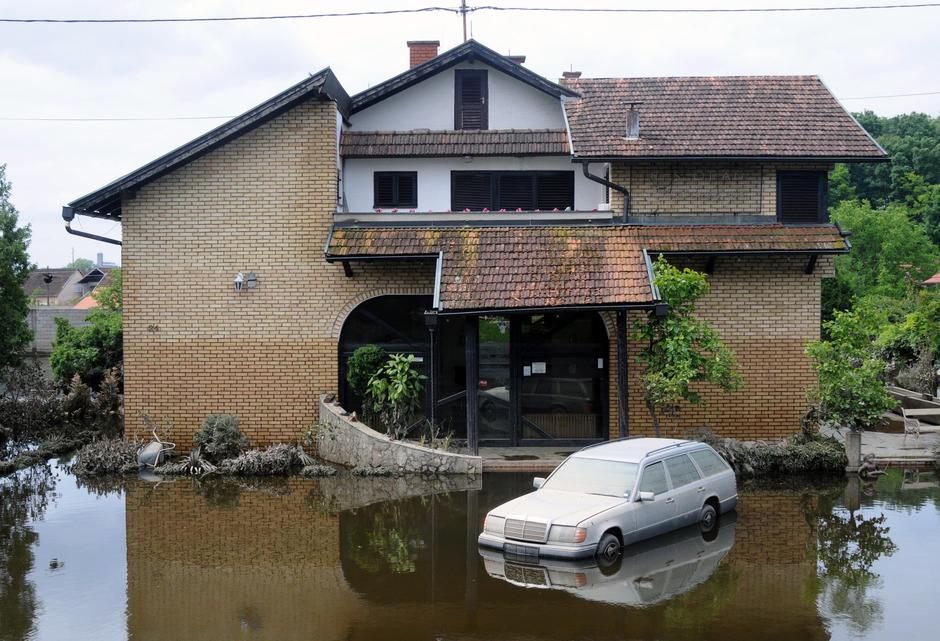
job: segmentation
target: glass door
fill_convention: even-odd
[[[511,400],[512,379],[510,330],[511,322],[510,317],[500,316],[480,316],[479,321],[479,350],[478,421],[480,441],[490,444],[510,444],[513,440]]]

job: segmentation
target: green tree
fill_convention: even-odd
[[[90,259],[86,258],[76,258],[66,265],[65,268],[70,269],[75,269],[79,270],[83,272],[89,271],[95,267],[95,262]]]
[[[694,386],[697,383],[712,383],[727,393],[737,389],[741,383],[733,353],[723,344],[717,331],[706,322],[694,315],[696,301],[710,290],[705,274],[689,269],[680,269],[670,264],[660,255],[654,266],[654,278],[662,299],[670,308],[662,317],[651,311],[648,318],[636,322],[634,326],[634,339],[645,346],[636,360],[645,367],[642,375],[645,402],[653,423],[656,436],[660,435],[659,412],[668,407],[675,407],[682,400],[696,405],[702,401]]]
[[[31,267],[27,250],[31,234],[29,225],[18,227],[18,212],[10,200],[11,186],[5,175],[6,165],[0,165],[0,367],[19,363],[22,353],[30,343],[32,336],[27,319],[29,311],[29,297],[23,288]]]
[[[375,417],[383,424],[388,434],[400,439],[408,435],[408,430],[415,421],[417,413],[420,408],[423,389],[423,381],[426,377],[418,372],[415,366],[416,360],[414,355],[392,354],[384,366],[372,376],[368,384],[367,400]]]
[[[56,333],[53,344],[50,362],[55,382],[62,387],[66,387],[77,373],[91,387],[97,388],[107,372],[114,368],[121,368],[123,357],[123,329],[121,312],[100,308],[92,311],[87,318],[89,325],[80,327],[72,327],[65,318],[56,318]]]

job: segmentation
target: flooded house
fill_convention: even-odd
[[[334,391],[349,411],[360,403],[345,381],[346,359],[366,343],[415,356],[427,379],[424,414],[475,449],[481,445],[579,445],[653,430],[642,399],[633,322],[665,310],[650,268],[658,256],[708,273],[711,289],[696,311],[716,326],[738,361],[744,385],[729,395],[703,388],[703,403],[664,420],[666,435],[683,435],[696,425],[739,438],[770,438],[794,433],[807,408],[806,390],[814,381],[804,345],[819,336],[821,279],[833,276],[833,256],[850,250],[850,240],[827,218],[827,174],[837,162],[885,162],[887,156],[815,76],[588,78],[571,71],[556,81],[533,72],[518,56],[506,56],[472,40],[439,54],[437,41],[408,42],[410,69],[351,96],[327,67],[247,112],[65,207],[62,215],[98,217],[122,222],[125,326],[125,395],[128,435],[140,432],[139,413],[174,422],[173,440],[187,443],[206,414],[236,413],[254,445],[293,441],[318,418],[320,396]]]

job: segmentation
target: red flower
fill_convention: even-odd
[[[482,212],[484,213],[488,213],[491,211],[487,208],[483,208]]]
[[[380,208],[376,208],[375,211],[375,213],[382,213],[382,209]]]

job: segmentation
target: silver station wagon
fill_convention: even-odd
[[[623,546],[696,523],[705,533],[717,527],[719,514],[735,509],[738,500],[734,473],[726,462],[707,444],[685,440],[654,438],[629,438],[583,448],[562,462],[547,479],[534,478],[536,491],[502,504],[488,513],[478,541],[481,546],[499,549],[514,556],[536,560],[540,557],[579,558],[595,555],[599,565],[612,564],[618,559]]]

